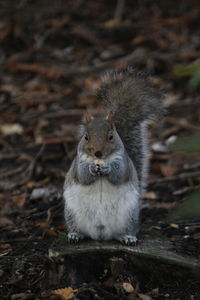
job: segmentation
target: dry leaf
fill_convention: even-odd
[[[23,132],[23,127],[19,124],[15,123],[13,124],[1,124],[0,127],[0,131],[1,131],[3,135],[7,136],[8,135],[19,134],[20,136]]]
[[[131,293],[134,292],[135,289],[134,288],[131,283],[126,282],[125,281],[122,285],[124,289],[127,293]]]
[[[2,226],[9,225],[13,225],[13,224],[12,220],[7,218],[8,217],[0,217],[0,225],[4,225]]]
[[[176,203],[172,202],[163,202],[159,203],[155,203],[150,206],[152,207],[157,208],[160,209],[158,208],[170,209],[174,208],[176,205]]]
[[[144,35],[140,35],[136,36],[131,42],[131,45],[138,45],[147,41],[148,41],[148,37]]]
[[[48,235],[57,237],[58,235],[56,231],[51,229],[45,229],[44,232]]]
[[[176,175],[179,170],[180,169],[176,166],[168,165],[161,164],[160,166],[162,174],[166,177],[169,178],[175,175]]]
[[[29,181],[26,185],[27,188],[31,190],[34,188],[37,188],[42,187],[48,183],[49,183],[49,179],[48,177],[40,181],[35,182],[37,181]]]
[[[24,206],[26,199],[25,195],[18,195],[13,197],[12,196],[12,201],[14,205],[18,208],[22,208]]]
[[[112,20],[109,20],[104,23],[104,27],[107,29],[110,29],[119,27],[121,24],[121,22],[120,21],[115,19],[110,19]]]
[[[152,294],[150,295],[154,295],[158,296],[159,292],[159,288],[154,288],[150,293]]]
[[[198,153],[193,153],[189,155],[184,153],[175,153],[171,154],[168,160],[167,164],[161,164],[161,166],[160,166],[162,174],[166,177],[170,177],[175,175],[182,170],[188,170],[199,167],[200,165],[200,154]]]
[[[37,188],[33,189],[31,194],[30,196],[31,200],[36,200],[41,198],[45,198],[46,199],[51,196],[51,195],[53,191],[54,190],[48,187],[40,187],[42,188]]]
[[[61,73],[52,67],[47,67],[38,63],[9,63],[11,64],[7,64],[7,67],[10,71],[15,72],[23,71],[26,72],[31,72],[35,73],[40,74],[40,75],[50,79],[57,79],[61,77],[62,75],[62,73]]]
[[[35,223],[36,228],[37,227],[44,228],[49,226],[49,223],[44,221],[45,222],[39,222]]]
[[[82,106],[94,104],[96,102],[96,98],[93,96],[80,96],[80,97],[77,104],[78,106]]]
[[[139,295],[138,293],[139,299],[144,300],[149,300],[153,299],[149,296],[144,294],[139,293]]]
[[[56,231],[57,230],[63,231],[66,230],[66,226],[64,225],[60,225],[56,227]]]
[[[167,153],[168,151],[167,147],[165,147],[167,146],[161,143],[157,143],[159,142],[155,143],[152,145],[152,150],[156,153]]]
[[[70,287],[65,287],[67,288],[59,289],[52,291],[52,294],[60,296],[61,299],[63,300],[72,299],[70,298],[74,297],[74,292],[75,294],[78,290],[77,289],[73,289]]]
[[[10,250],[3,253],[0,253],[0,257],[6,256],[10,251]]]
[[[85,79],[84,82],[85,88],[91,91],[95,91],[96,93],[96,90],[100,87],[101,81],[98,79],[93,78],[89,77]]]
[[[170,226],[171,227],[175,229],[178,229],[179,227],[179,225],[174,223],[171,223]]]
[[[26,187],[29,189],[33,189],[36,185],[37,187],[37,183],[33,181],[29,181],[26,185]]]
[[[155,192],[151,191],[153,192],[148,192],[144,194],[143,198],[145,199],[154,200],[158,199],[158,197]]]
[[[0,248],[5,249],[11,248],[11,245],[7,243],[3,244],[0,244]]]

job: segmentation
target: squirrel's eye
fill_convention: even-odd
[[[109,134],[108,138],[110,141],[113,140],[113,135],[111,134]]]
[[[84,137],[87,142],[89,139],[87,134],[86,133]]]

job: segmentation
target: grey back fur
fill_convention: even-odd
[[[103,84],[98,93],[98,97],[103,104],[106,111],[112,111],[113,115],[113,118],[117,131],[121,138],[128,153],[136,168],[140,182],[142,188],[145,184],[146,172],[148,165],[148,154],[146,144],[147,144],[146,129],[148,122],[153,120],[157,117],[163,115],[164,111],[162,103],[163,95],[159,89],[152,86],[147,77],[131,68],[121,71],[113,71],[106,74],[103,79]]]

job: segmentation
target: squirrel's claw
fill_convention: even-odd
[[[100,165],[100,173],[103,175],[108,175],[110,172],[111,168],[109,164],[102,164],[104,165]]]
[[[90,172],[93,176],[100,175],[100,168],[99,164],[92,163],[89,167],[89,170]]]
[[[82,238],[81,235],[75,232],[70,232],[72,233],[68,233],[68,239],[69,243],[71,243],[75,244],[79,242]]]
[[[137,237],[135,236],[129,235],[125,235],[119,240],[124,244],[128,246],[135,245],[136,245],[137,241]]]

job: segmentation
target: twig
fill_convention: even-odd
[[[51,138],[37,142],[36,141],[36,145],[40,145],[41,144],[45,145],[52,144],[58,144],[66,142],[68,143],[72,143],[76,141],[75,137],[71,137],[69,136],[67,137],[59,137]]]
[[[121,21],[123,16],[125,5],[125,0],[117,0],[117,5],[115,10],[114,19],[118,21]]]
[[[40,96],[39,99],[28,99],[28,100],[23,98],[23,107],[27,107],[32,106],[30,107],[37,106],[43,104],[47,104],[53,102],[54,102],[59,99],[69,95],[72,94],[73,90],[69,88],[65,89],[64,89],[57,92],[51,93],[50,95],[46,95],[46,92],[43,96],[40,92]],[[15,104],[21,106],[22,104],[22,99],[19,97],[15,97]],[[34,98],[34,93],[32,97]]]
[[[180,174],[178,174],[178,175],[167,178],[154,179],[149,181],[149,185],[157,184],[173,181],[181,179],[186,179],[192,177],[199,177],[200,175],[200,171],[195,171],[193,172],[187,172]]]
[[[33,176],[36,166],[36,164],[39,159],[42,155],[45,149],[46,146],[47,145],[43,144],[36,156],[30,164],[27,170],[25,171],[28,172],[27,181],[31,179]]]
[[[194,191],[200,189],[200,185],[195,185],[197,186],[191,186],[193,187],[188,186],[190,187],[185,187],[176,191],[173,192],[173,195],[181,195],[191,191]]]
[[[4,240],[0,240],[0,241],[2,244],[13,243],[17,243],[26,242],[27,244],[27,240],[33,242],[38,242],[39,239],[32,239],[32,237],[28,238],[28,237],[24,238],[20,238],[12,239]]]
[[[43,117],[43,118],[50,119],[62,118],[63,117],[78,116],[80,119],[80,116],[86,111],[82,109],[69,109],[66,111],[62,111],[49,113],[45,114],[45,117],[43,114]],[[38,118],[36,119],[40,118],[40,116],[42,117],[40,114],[36,113],[31,115],[31,119]],[[23,121],[29,121],[30,119],[30,115],[25,115],[22,117]]]
[[[24,172],[24,170],[26,166],[23,165],[13,170],[10,170],[0,175],[0,179],[7,177],[10,177],[17,174],[21,173],[23,170]]]

